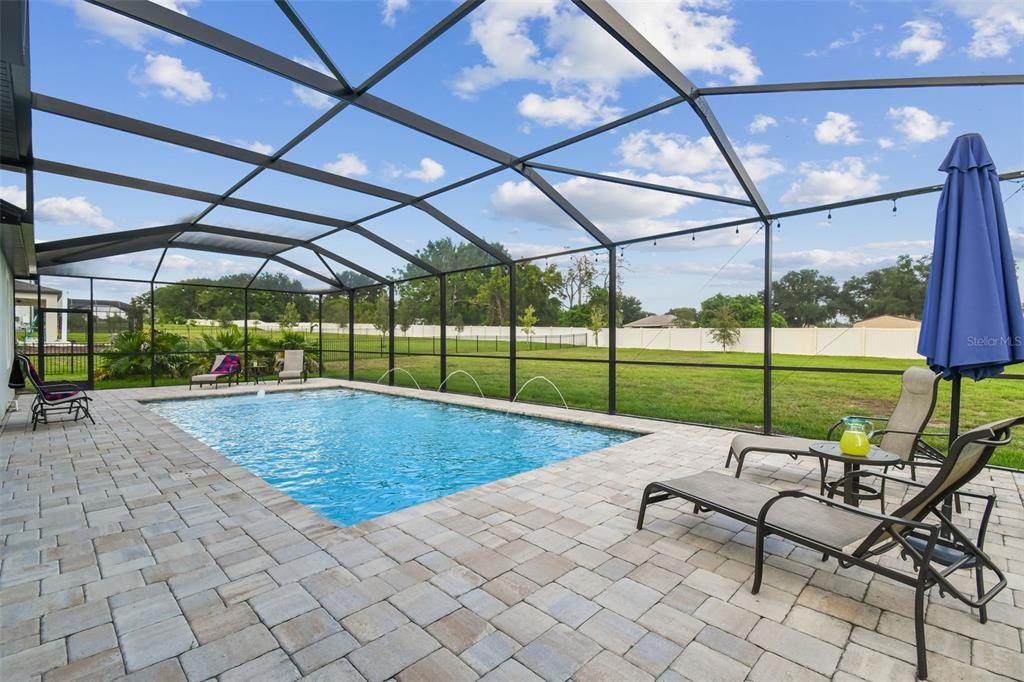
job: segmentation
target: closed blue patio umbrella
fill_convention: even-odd
[[[982,137],[976,133],[957,137],[939,170],[948,173],[938,205],[933,251],[918,348],[932,369],[953,381],[953,410],[950,427],[952,441],[958,429],[960,377],[966,376],[976,381],[1000,374],[1007,365],[1024,361],[1024,320],[997,171]]]

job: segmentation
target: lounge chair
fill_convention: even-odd
[[[280,362],[280,368],[278,372],[278,385],[284,380],[295,379],[301,379],[304,383],[307,379],[307,372],[305,366],[303,350],[285,350],[283,361]]]
[[[72,414],[74,422],[87,417],[94,425],[95,421],[89,411],[89,404],[92,400],[81,386],[68,382],[43,382],[28,357],[18,353],[17,360],[22,366],[23,375],[33,387],[35,394],[31,409],[33,431],[37,430],[38,422],[49,423],[48,416],[52,412]]]
[[[924,629],[925,593],[934,586],[978,610],[981,622],[986,621],[985,605],[1008,583],[999,568],[982,550],[987,525],[995,500],[995,495],[981,495],[960,490],[987,464],[996,447],[1010,443],[1012,427],[1024,424],[1024,416],[998,421],[966,432],[954,441],[945,460],[927,484],[863,470],[852,472],[850,476],[886,478],[919,489],[915,495],[888,515],[797,490],[780,491],[711,471],[664,482],[653,482],[644,489],[637,525],[642,528],[647,505],[678,498],[694,503],[694,512],[713,511],[756,527],[755,566],[752,593],[758,593],[762,581],[765,538],[773,534],[837,559],[843,567],[858,566],[915,588],[915,624],[918,678],[927,678]],[[953,493],[985,501],[985,508],[975,540],[969,539],[941,510],[943,499]],[[947,579],[949,575],[960,568],[974,569],[977,595],[966,594]],[[903,573],[874,559],[894,549],[912,561],[913,573]],[[985,591],[983,568],[996,575],[996,585]]]
[[[241,363],[237,354],[217,354],[211,366],[210,372],[192,376],[189,385],[190,392],[194,384],[201,386],[205,384],[213,384],[216,390],[221,379],[226,378],[229,387],[233,378],[236,384],[239,384],[241,369]]]
[[[948,435],[935,433],[929,434],[924,431],[935,407],[939,375],[924,367],[911,367],[902,374],[901,391],[897,403],[889,417],[873,416],[860,418],[885,424],[885,428],[873,431],[871,435],[881,449],[897,454],[905,465],[910,465],[912,479],[916,477],[916,466],[935,466],[936,460],[941,460],[941,453],[921,440],[922,435]],[[729,467],[732,460],[736,459],[735,477],[740,477],[745,458],[751,452],[787,454],[794,459],[800,456],[817,456],[809,451],[810,445],[821,440],[795,437],[752,434],[739,434],[732,439],[725,466]],[[825,494],[828,460],[819,457],[820,481],[819,492]],[[826,438],[831,441],[836,431],[844,423],[841,418],[831,426]],[[915,459],[915,455],[926,460]]]

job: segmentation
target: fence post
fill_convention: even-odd
[[[443,273],[439,275],[440,320],[440,377],[439,381],[443,382],[447,375],[447,275]],[[439,390],[446,391],[447,386],[442,384]]]
[[[763,226],[765,232],[764,247],[764,309],[763,384],[763,429],[765,434],[772,434],[772,290],[772,233],[770,221],[766,221]]]

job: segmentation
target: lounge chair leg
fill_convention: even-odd
[[[825,488],[828,464],[824,458],[818,457],[819,465],[820,478],[819,485],[819,495],[825,495]]]
[[[915,636],[917,660],[917,678],[922,680],[927,679],[927,661],[925,645],[925,629],[924,625],[926,592],[925,587],[925,577],[927,570],[927,566],[922,564],[915,593]]]
[[[650,484],[645,487],[641,502],[637,523],[637,530],[641,530],[644,522],[646,508],[648,505],[650,496],[653,491],[653,484]]]
[[[764,554],[764,529],[759,526],[756,530],[755,557],[755,562],[754,579],[751,591],[752,594],[757,594],[760,590],[763,572]]]
[[[976,586],[979,599],[984,595],[984,584],[983,580],[982,569],[979,564],[975,569]],[[987,605],[983,605],[979,607],[979,619],[980,623],[985,624],[987,621]]]
[[[735,478],[739,479],[741,473],[746,453],[745,451],[736,454],[736,467]]]
[[[727,455],[727,459],[725,464],[725,468],[728,469],[734,456],[734,452],[731,446],[730,448]]]

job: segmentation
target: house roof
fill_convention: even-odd
[[[624,325],[625,328],[663,328],[676,326],[676,316],[669,314],[652,315]]]
[[[882,315],[866,319],[853,324],[853,327],[862,328],[920,328],[921,322],[908,317],[892,315]]]

